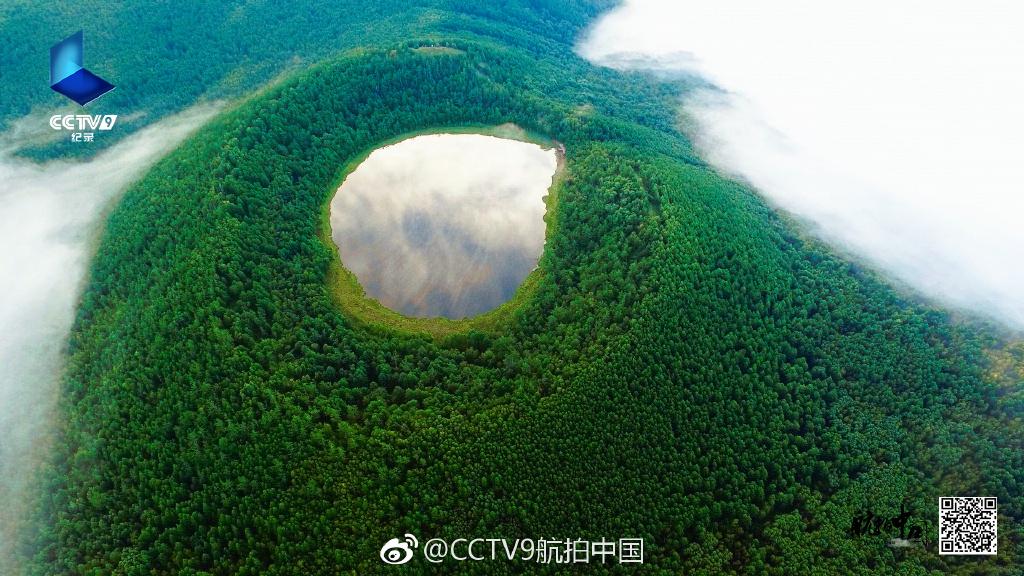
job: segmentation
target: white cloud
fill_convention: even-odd
[[[682,69],[699,73],[724,89],[724,93],[702,92],[684,102],[684,111],[696,128],[695,139],[707,158],[722,170],[746,179],[777,205],[815,223],[823,236],[860,254],[927,295],[951,304],[987,313],[1019,329],[1024,325],[1024,185],[1018,175],[1019,159],[1024,147],[1024,76],[1019,72],[1024,40],[1018,29],[1024,20],[1024,5],[1005,0],[815,2],[807,0],[630,0],[597,23],[578,48],[585,57],[607,65]]]
[[[144,129],[88,161],[56,161],[40,164],[11,157],[19,141],[37,138],[36,131],[22,128],[36,124],[46,126],[47,118],[30,118],[19,121],[11,132],[0,136],[4,148],[0,152],[0,248],[0,573],[10,573],[16,569],[11,553],[12,539],[25,514],[29,497],[28,486],[50,439],[52,416],[58,398],[61,355],[97,231],[105,210],[126,187],[218,109],[216,105],[200,105]]]

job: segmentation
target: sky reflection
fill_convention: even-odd
[[[345,266],[354,273],[370,297],[407,316],[462,318],[491,310],[510,298],[526,276],[535,267],[544,247],[544,199],[557,166],[556,152],[531,143],[473,134],[434,134],[411,138],[376,150],[346,178],[331,203],[332,236]]]

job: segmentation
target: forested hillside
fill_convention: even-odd
[[[303,69],[218,117],[133,186],[109,218],[76,319],[63,394],[65,424],[50,491],[39,504],[39,542],[30,542],[34,574],[181,574],[566,573],[562,567],[500,561],[431,565],[418,558],[403,568],[385,566],[377,556],[384,541],[407,532],[426,537],[645,538],[645,563],[629,572],[685,574],[1019,574],[1024,499],[1020,389],[991,367],[992,333],[910,300],[858,265],[839,258],[774,213],[751,190],[722,178],[698,159],[676,126],[673,104],[682,86],[594,68],[572,54],[572,39],[600,6],[525,1],[378,8],[396,16],[376,21],[389,32],[338,41],[362,46]],[[321,213],[347,161],[398,135],[443,126],[492,126],[510,122],[565,144],[567,166],[536,289],[500,327],[439,338],[365,326],[348,319],[332,297],[326,276],[336,254],[322,239]],[[984,558],[939,557],[932,549],[888,547],[889,534],[852,536],[853,517],[867,511],[894,516],[905,505],[929,535],[935,533],[939,495],[997,495],[1001,513],[999,556]],[[152,110],[170,109],[209,88],[204,80],[165,102],[151,102]],[[297,30],[292,38],[269,39],[266,48],[318,42]],[[626,573],[618,567],[590,564],[587,573]]]
[[[119,130],[87,147],[59,143],[22,152],[36,158],[87,154],[110,144],[134,130],[202,99],[231,98],[248,94],[278,76],[306,68],[318,60],[346,49],[399,42],[411,37],[455,34],[462,37],[480,34],[497,36],[523,50],[537,51],[571,42],[593,16],[613,3],[609,0],[591,0],[479,2],[460,0],[393,0],[368,2],[319,0],[297,2],[242,2],[234,0],[215,0],[189,4],[186,9],[174,2],[121,3],[99,0],[35,2],[30,0],[13,0],[0,4],[0,69],[5,87],[0,93],[0,129],[21,116],[68,105],[67,100],[47,88],[46,79],[50,46],[80,29],[85,32],[85,58],[87,67],[114,83],[117,88],[89,107],[92,112],[120,114]]]

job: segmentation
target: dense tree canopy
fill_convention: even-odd
[[[647,546],[643,573],[770,574],[1018,573],[1024,502],[1020,395],[989,369],[994,336],[915,302],[803,235],[747,189],[704,167],[675,128],[671,97],[684,87],[592,68],[572,55],[554,2],[511,2],[436,13],[448,36],[359,48],[295,75],[218,117],[131,188],[110,218],[77,316],[63,398],[67,419],[50,496],[39,506],[43,546],[33,565],[38,574],[370,574],[392,570],[377,558],[383,542],[406,531],[425,537],[644,537]],[[491,126],[511,122],[564,143],[568,162],[536,291],[494,331],[471,331],[440,339],[357,325],[339,309],[324,278],[335,253],[322,239],[320,214],[346,162],[396,135],[443,126]],[[890,515],[906,504],[933,535],[939,495],[997,495],[1003,517],[997,558],[939,557],[932,548],[890,549],[887,535],[850,536],[852,518],[864,510]],[[487,561],[456,566],[466,573],[560,572],[553,567]],[[443,573],[456,567],[415,561],[406,573]],[[521,26],[532,26],[547,45],[524,40]]]

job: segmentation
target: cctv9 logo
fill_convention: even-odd
[[[418,547],[418,541],[414,535],[406,533],[403,539],[395,538],[388,540],[380,550],[380,559],[387,564],[394,565],[399,565],[404,564],[411,560],[414,553],[414,549]]]

